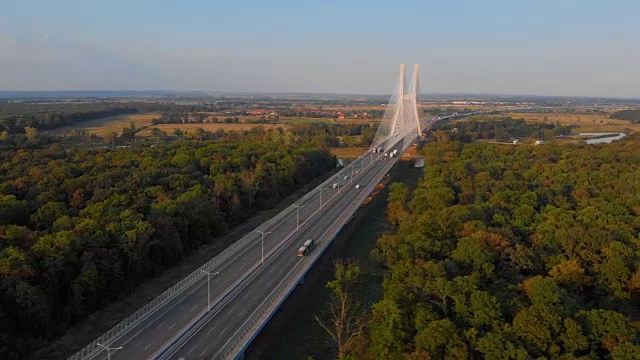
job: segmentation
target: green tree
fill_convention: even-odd
[[[111,131],[106,134],[104,138],[106,143],[109,144],[111,144],[112,147],[115,146],[115,141],[118,136],[118,133],[113,131]]]
[[[158,144],[160,143],[160,139],[163,137],[164,133],[163,131],[158,128],[155,128],[155,127],[151,129],[151,132],[152,136],[156,137],[156,139]]]
[[[388,359],[392,359],[398,357],[401,353],[410,349],[410,340],[409,335],[406,330],[401,310],[394,301],[383,299],[372,306],[372,321],[370,326],[371,338],[370,356],[373,358]]]
[[[338,358],[342,360],[348,357],[354,344],[363,333],[365,325],[365,316],[361,309],[360,303],[357,300],[352,288],[356,281],[360,271],[359,266],[350,261],[339,260],[334,263],[335,269],[335,279],[328,282],[327,286],[332,292],[331,300],[329,301],[327,315],[328,319],[323,321],[316,315],[316,320],[320,325],[330,336],[336,344],[337,348]]]
[[[30,126],[24,127],[25,135],[26,136],[28,141],[34,141],[37,139],[38,135],[38,129],[35,129],[37,128]]]

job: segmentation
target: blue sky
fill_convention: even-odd
[[[0,90],[75,89],[149,89],[280,92],[387,93],[393,88],[399,63],[421,64],[421,88],[424,93],[482,93],[640,97],[640,21],[640,1],[511,0],[459,1],[301,1],[204,0],[162,1],[91,1],[0,0]]]

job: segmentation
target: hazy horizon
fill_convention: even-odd
[[[74,0],[54,3],[25,0],[7,7],[0,16],[0,89],[8,91],[158,91],[204,91],[228,93],[314,93],[380,95],[388,94],[395,84],[399,63],[419,63],[421,67],[421,89],[423,94],[456,94],[581,97],[640,98],[640,71],[636,64],[640,51],[637,45],[640,24],[633,17],[640,12],[640,4],[630,1],[617,1],[614,5],[593,1],[578,1],[521,3],[499,0],[477,3],[470,1],[427,4],[415,1],[404,1],[396,6],[378,1],[326,1],[319,5],[310,6],[284,0],[265,3],[246,1],[239,5],[236,1],[193,1],[187,4],[169,4],[144,1],[133,3],[122,1],[94,4]]]

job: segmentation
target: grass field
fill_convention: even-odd
[[[385,110],[386,106],[376,105],[361,105],[345,106],[341,106],[337,105],[339,106],[323,106],[324,111],[325,110],[339,111],[364,110]],[[383,102],[386,104],[386,101]]]
[[[104,136],[105,134],[116,131],[120,134],[125,127],[129,127],[132,120],[137,128],[146,127],[146,129],[139,132],[137,136],[150,136],[152,128],[156,127],[164,131],[169,135],[173,134],[174,129],[178,128],[185,131],[189,131],[198,128],[202,128],[207,131],[216,131],[220,129],[227,131],[239,131],[248,130],[258,126],[262,126],[266,129],[285,128],[291,126],[287,124],[249,124],[239,123],[235,124],[217,123],[200,123],[178,124],[167,124],[151,125],[152,118],[157,118],[161,115],[155,114],[142,114],[122,115],[103,118],[89,121],[75,125],[52,130],[49,133],[56,135],[62,135],[74,130],[83,130],[93,134]]]
[[[509,113],[505,115],[515,118],[523,118],[528,122],[560,123],[562,125],[574,125],[578,126],[573,132],[624,132],[628,129],[634,132],[640,132],[640,124],[633,124],[628,121],[623,120],[611,119],[605,115],[597,114],[586,114],[580,113],[576,114],[554,113]]]
[[[122,133],[123,128],[129,127],[131,122],[134,121],[136,128],[146,128],[139,132],[137,136],[151,136],[151,128],[158,128],[164,131],[169,135],[173,135],[174,130],[177,128],[187,132],[197,128],[201,128],[207,131],[214,132],[221,129],[225,131],[239,131],[248,130],[257,126],[261,126],[266,129],[289,128],[293,125],[298,124],[321,123],[360,124],[367,124],[379,122],[381,119],[343,119],[337,120],[325,118],[291,118],[281,117],[278,124],[251,124],[243,122],[260,119],[259,117],[251,116],[244,116],[238,117],[240,123],[199,123],[177,124],[164,124],[152,125],[152,119],[160,117],[160,114],[154,113],[142,114],[122,115],[103,118],[90,121],[49,131],[48,133],[55,135],[63,135],[75,130],[84,130],[91,134],[96,134],[102,136],[112,132]],[[218,116],[221,120],[223,117]]]
[[[364,124],[362,125],[379,123],[382,119],[380,118],[363,119],[353,118],[347,118],[343,119],[339,119],[335,121],[335,123],[342,124]]]
[[[74,130],[84,130],[90,133],[102,135],[115,131],[121,134],[123,127],[129,127],[131,122],[133,121],[137,127],[148,126],[151,124],[151,120],[160,116],[159,114],[154,113],[150,114],[142,114],[120,115],[102,118],[85,122],[70,126],[64,127],[49,131],[50,134],[61,135]]]
[[[358,157],[365,153],[368,149],[369,148],[331,148],[331,153],[336,156],[339,157]]]
[[[320,123],[334,123],[334,119],[324,118],[282,118],[278,121],[281,123],[288,124],[299,124]]]

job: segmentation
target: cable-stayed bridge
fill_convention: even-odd
[[[419,90],[418,65],[414,66],[413,72],[407,84],[405,66],[401,65],[399,78],[369,151],[348,165],[286,209],[248,234],[68,359],[74,360],[97,359],[228,359],[241,358],[247,347],[303,278],[363,202],[396,162],[399,157],[421,134],[422,130],[441,118],[432,118],[420,123],[417,106]],[[316,246],[299,257],[300,248],[310,238]],[[396,150],[399,156],[392,156]]]

